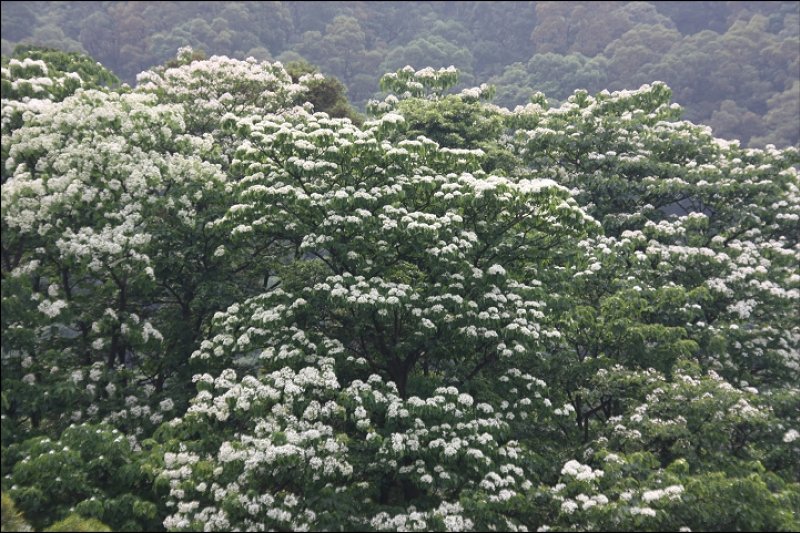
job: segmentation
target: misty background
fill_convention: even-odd
[[[36,1],[32,2],[2,2],[2,55],[11,55],[18,44],[32,44],[88,54],[130,84],[135,84],[136,74],[174,58],[178,48],[187,45],[206,54],[287,62],[306,61],[345,83],[349,100],[362,110],[367,100],[379,96],[379,76],[411,64],[414,68],[455,66],[461,71],[461,87],[491,82],[498,89],[494,103],[511,108],[526,103],[533,92],[541,91],[554,101],[563,100],[578,87],[594,92],[632,88],[661,79],[673,89],[673,100],[684,106],[684,119],[710,125],[718,137],[741,139],[742,144],[760,148],[769,143],[782,147],[800,143],[800,2],[613,2],[250,2]]]

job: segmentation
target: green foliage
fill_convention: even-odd
[[[11,498],[6,493],[2,493],[2,506],[0,509],[0,524],[2,524],[2,531],[15,531],[19,532],[32,531],[31,527],[25,520],[22,514],[17,510],[15,505]]]
[[[523,105],[529,101],[530,95],[537,91],[542,92],[555,99],[564,100],[576,89],[585,89],[591,92],[596,92],[606,86],[608,66],[604,57],[589,58],[580,54],[561,55],[550,52],[532,56],[527,64],[519,63],[511,64],[499,75],[489,80],[498,87],[497,103],[512,108],[517,105]]]
[[[757,531],[793,531],[798,525],[796,516],[791,510],[800,495],[798,483],[787,483],[768,474],[757,463],[745,466],[741,474],[727,474],[723,472],[692,474],[687,471],[687,464],[682,458],[662,469],[649,453],[620,454],[602,450],[595,454],[597,468],[576,462],[565,463],[559,484],[537,494],[529,503],[549,529],[564,530],[676,531],[685,528],[712,531],[746,530]]]
[[[399,46],[390,51],[380,66],[380,71],[391,72],[410,64],[425,64],[433,67],[444,68],[450,65],[456,66],[465,80],[471,80],[474,60],[473,56],[469,49],[463,47],[439,35],[431,35],[414,39],[404,46]]]
[[[295,61],[287,64],[286,69],[294,82],[304,81],[308,88],[307,92],[300,99],[304,102],[312,103],[314,111],[324,112],[335,118],[348,118],[359,126],[364,120],[350,104],[347,98],[347,89],[339,80],[333,77],[325,77],[319,74],[316,67],[304,61]]]
[[[88,519],[76,514],[71,514],[66,518],[55,523],[43,531],[48,532],[102,532],[113,531],[100,521],[92,518]]]
[[[63,520],[54,526],[66,531],[79,526],[80,517],[70,514],[73,510],[86,519],[90,519],[84,527],[104,527],[103,522],[117,531],[159,530],[161,526],[157,519],[158,505],[151,500],[148,480],[139,468],[144,454],[134,452],[128,439],[117,430],[104,426],[84,424],[67,428],[57,441],[44,437],[36,437],[4,449],[3,464],[4,485],[21,510],[31,518],[31,524],[39,530],[56,520]]]

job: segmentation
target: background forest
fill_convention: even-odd
[[[407,65],[459,68],[462,87],[485,81],[498,87],[495,103],[511,108],[527,103],[532,92],[543,91],[549,98],[564,99],[579,87],[593,93],[602,89],[617,90],[661,80],[673,90],[675,100],[685,108],[685,119],[709,125],[720,137],[741,139],[742,145],[760,147],[770,143],[780,146],[797,144],[800,132],[797,124],[784,118],[800,114],[800,4],[794,2],[213,2],[2,2],[2,54],[9,55],[17,43],[31,43],[89,54],[132,86],[138,73],[173,58],[177,48],[188,44],[210,56],[216,54],[286,62],[304,59],[345,83],[350,101],[362,110],[367,100],[376,96],[379,76]]]

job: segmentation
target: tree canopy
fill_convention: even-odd
[[[800,150],[745,148],[685,119],[668,86],[658,81],[630,90],[575,91],[559,104],[540,92],[514,111],[492,104],[493,86],[458,88],[460,72],[454,67],[401,68],[380,79],[385,97],[370,102],[366,119],[353,114],[336,83],[306,64],[202,55],[185,46],[171,62],[140,73],[130,88],[87,57],[30,49],[2,62],[2,458],[3,520],[40,529],[247,530],[795,530],[799,528],[800,286]],[[664,18],[657,11],[636,5],[654,21]],[[353,18],[335,20],[343,29],[353,25]]]

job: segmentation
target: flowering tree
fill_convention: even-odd
[[[138,87],[110,91],[77,85],[63,98],[42,92],[5,98],[6,83],[52,71],[46,62],[22,58],[3,70],[2,271],[3,487],[38,528],[76,511],[120,529],[162,525],[171,530],[291,529],[360,530],[678,529],[716,527],[708,495],[716,492],[729,505],[754,507],[723,524],[732,529],[796,529],[797,411],[800,194],[796,150],[744,150],[684,121],[663,83],[616,93],[576,93],[561,107],[549,108],[543,95],[513,112],[490,104],[491,86],[445,94],[458,79],[455,69],[402,69],[383,78],[384,89],[398,93],[371,105],[372,119],[360,124],[315,110],[305,98],[323,79],[318,73],[291,78],[279,63],[200,57],[183,48],[174,63],[140,74]],[[108,483],[80,441],[112,449],[131,477]],[[77,488],[68,498],[55,494],[41,478],[58,452]],[[91,498],[138,502],[130,515]]]
[[[638,530],[696,530],[721,531],[738,529],[757,530],[791,530],[797,527],[797,516],[792,510],[800,496],[800,488],[793,473],[797,470],[796,431],[786,431],[786,423],[796,423],[796,417],[783,411],[787,402],[797,409],[798,390],[789,391],[786,398],[776,401],[751,387],[736,388],[711,370],[703,376],[695,365],[681,365],[670,381],[657,371],[635,372],[617,367],[598,373],[592,384],[598,388],[596,396],[607,394],[609,384],[625,388],[635,400],[624,415],[611,418],[601,437],[585,453],[595,467],[572,460],[564,463],[558,483],[541,491],[535,500],[545,529],[572,530],[624,528]],[[735,513],[720,514],[719,508],[738,509]]]
[[[591,224],[562,188],[550,180],[502,178],[482,175],[474,151],[441,148],[425,137],[393,143],[384,140],[405,122],[400,115],[388,113],[358,129],[348,121],[300,112],[225,123],[228,128],[246,129],[248,139],[237,152],[230,171],[237,175],[237,203],[217,224],[229,227],[233,238],[278,238],[291,255],[277,276],[281,285],[215,316],[215,332],[192,357],[229,368],[238,362],[247,374],[239,379],[233,370],[198,377],[200,391],[184,419],[169,432],[180,437],[171,453],[185,458],[166,466],[172,495],[180,510],[167,523],[183,529],[210,520],[220,529],[273,523],[270,527],[329,527],[428,528],[517,527],[518,519],[502,510],[525,484],[519,463],[523,454],[503,419],[513,420],[517,409],[534,412],[545,407],[541,397],[507,409],[482,389],[490,378],[518,374],[517,361],[534,356],[543,338],[557,334],[544,325],[543,288],[530,274],[545,275],[551,261]],[[303,495],[313,484],[327,497],[308,500]],[[255,500],[240,498],[256,485],[261,496]],[[296,467],[308,463],[307,477],[297,476]],[[486,501],[498,503],[498,509],[486,513]],[[472,393],[491,399],[494,404],[476,401]],[[540,381],[526,375],[528,388]],[[223,441],[203,437],[210,434],[225,436]]]
[[[160,409],[161,401],[182,404],[191,385],[192,370],[186,364],[208,315],[254,292],[270,275],[265,259],[269,243],[242,240],[239,246],[224,246],[228,233],[208,225],[222,215],[230,203],[224,154],[212,135],[185,117],[202,116],[212,127],[222,116],[191,107],[209,87],[201,84],[181,92],[150,82],[135,91],[80,90],[60,103],[49,99],[4,100],[3,110],[25,118],[23,125],[3,136],[3,235],[3,380],[10,416],[4,423],[4,435],[16,439],[31,431],[63,429],[71,421],[109,417],[127,431],[149,434],[170,409]],[[165,71],[167,81],[183,69],[197,74],[213,68],[219,78],[216,90],[233,92],[244,83],[282,83],[296,92],[302,86],[291,83],[279,66],[239,62],[234,64],[214,59]],[[276,110],[286,103],[281,96],[272,97],[265,84],[262,107],[270,101]],[[44,61],[27,59],[16,62],[48,71]],[[254,110],[234,107],[224,112],[250,114]],[[16,74],[12,63],[9,77]]]
[[[517,133],[521,156],[533,167],[572,188],[579,202],[604,225],[604,234],[580,243],[586,254],[567,268],[570,284],[562,295],[562,334],[554,368],[569,389],[612,361],[639,368],[654,367],[668,372],[678,359],[689,357],[743,384],[773,386],[796,381],[798,368],[798,273],[797,223],[800,218],[798,198],[797,150],[742,150],[735,144],[713,138],[706,129],[672,120],[679,107],[669,104],[669,91],[662,83],[632,91],[590,97],[579,91],[561,108],[546,109],[543,99],[512,116],[526,127]],[[610,417],[615,398],[609,396],[600,404],[586,405],[581,395],[570,393],[587,440],[589,419]]]

